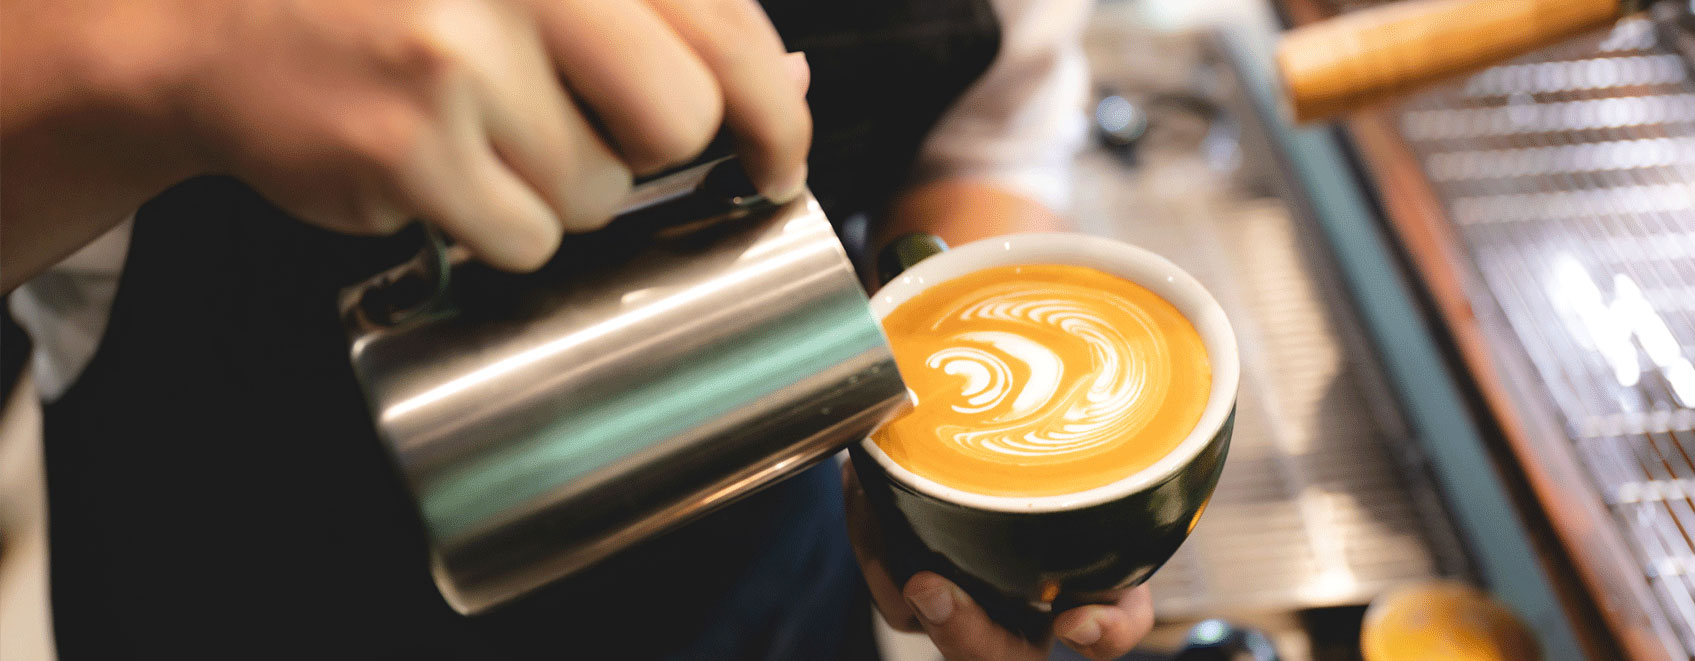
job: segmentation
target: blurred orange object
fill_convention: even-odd
[[[1365,615],[1361,632],[1361,650],[1365,661],[1537,661],[1541,656],[1537,642],[1526,625],[1507,607],[1484,592],[1467,584],[1449,580],[1411,585],[1390,591],[1373,600]]]
[[[1277,64],[1293,119],[1304,122],[1340,115],[1438,81],[1469,73],[1608,24],[1629,12],[1640,9],[1642,3],[1617,0],[1412,0],[1385,4],[1306,25],[1286,33],[1278,47]]]

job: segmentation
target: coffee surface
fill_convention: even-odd
[[[1195,328],[1175,307],[1144,287],[1094,269],[1065,265],[1021,265],[988,268],[933,286],[899,306],[882,321],[899,369],[918,400],[915,410],[877,431],[873,441],[900,466],[944,485],[984,495],[1028,497],[1070,494],[1110,484],[1149,466],[1173,450],[1198,423],[1211,389],[1211,371],[1206,351]]]

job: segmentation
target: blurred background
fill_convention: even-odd
[[[1514,616],[1483,626],[1465,607],[1425,596],[1408,601],[1429,619],[1411,636],[1508,636],[1521,625],[1545,659],[1673,659],[1695,657],[1695,216],[1695,88],[1689,1],[1668,1],[1476,73],[1327,122],[1296,126],[1285,108],[1273,54],[1281,31],[1380,4],[1347,0],[1102,0],[1088,30],[1095,141],[1078,168],[1076,229],[1129,241],[1163,254],[1202,280],[1224,304],[1239,333],[1244,371],[1236,436],[1217,495],[1194,535],[1152,582],[1161,626],[1133,658],[1164,658],[1226,639],[1234,626],[1261,632],[1271,646],[1239,658],[1355,659],[1365,638],[1392,636],[1391,596],[1433,585],[1470,584]],[[0,636],[11,659],[47,655],[39,449],[21,445],[13,428],[0,441]],[[936,659],[926,639],[883,630],[878,639],[887,659]]]

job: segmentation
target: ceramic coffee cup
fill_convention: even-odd
[[[1022,264],[1058,264],[1090,267],[1142,285],[1172,304],[1197,328],[1212,368],[1212,388],[1198,423],[1173,451],[1151,465],[1111,484],[1070,494],[1039,497],[1003,497],[966,492],[920,476],[898,465],[869,438],[851,449],[855,468],[883,531],[886,564],[898,583],[920,570],[936,571],[961,585],[1001,623],[1033,637],[1046,634],[1040,614],[1076,604],[1110,600],[1116,591],[1140,584],[1169,559],[1194,528],[1215,488],[1231,438],[1239,377],[1237,345],[1230,325],[1218,303],[1194,278],[1160,256],[1140,248],[1104,238],[1064,233],[1033,233],[991,238],[921,258],[923,243],[894,246],[901,262],[918,262],[890,279],[871,301],[873,313],[880,320],[927,287],[986,268]]]

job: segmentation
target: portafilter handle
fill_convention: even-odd
[[[1554,44],[1642,9],[1645,0],[1409,0],[1350,13],[1292,30],[1283,37],[1277,49],[1276,65],[1283,82],[1288,110],[1296,123],[1327,119]]]

